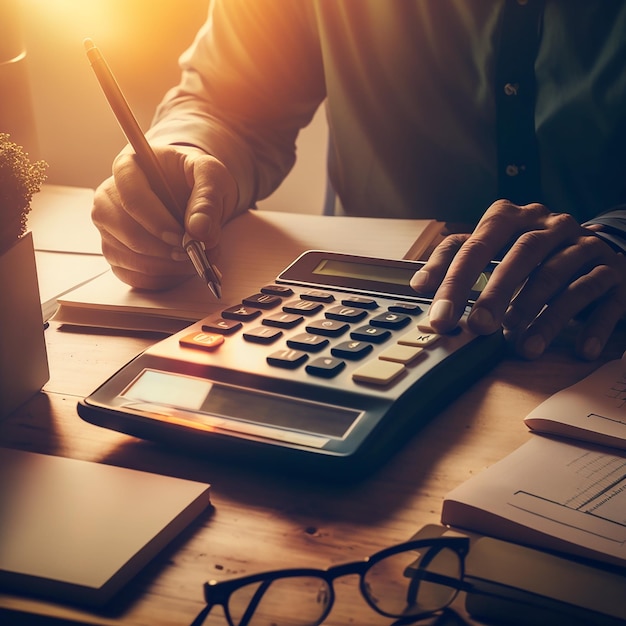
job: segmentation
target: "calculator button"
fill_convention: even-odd
[[[369,323],[373,326],[391,329],[399,329],[405,327],[412,320],[409,316],[397,313],[388,312],[372,318]]]
[[[319,319],[311,322],[306,326],[306,330],[311,333],[318,333],[327,336],[336,337],[341,335],[347,331],[350,326],[345,322],[329,319]]]
[[[419,356],[424,354],[424,349],[420,347],[409,346],[405,345],[395,344],[390,346],[378,355],[379,359],[401,363],[406,365],[411,363],[416,360]]]
[[[237,305],[222,311],[222,318],[244,321],[249,321],[254,319],[261,314],[261,310],[242,305]]]
[[[388,307],[388,311],[396,313],[404,313],[410,315],[415,315],[419,314],[423,312],[423,308],[419,304],[410,302],[398,302]]]
[[[286,313],[277,313],[266,317],[261,321],[265,325],[272,326],[280,328],[289,329],[294,327],[303,321],[303,316],[290,313]]]
[[[345,362],[339,359],[331,357],[319,357],[307,364],[305,368],[309,374],[326,378],[330,378],[336,376],[345,366]]]
[[[331,293],[323,291],[310,289],[312,290],[303,291],[300,295],[301,299],[311,301],[328,303],[334,301],[334,295]]]
[[[268,344],[272,343],[282,336],[282,331],[278,329],[265,326],[260,326],[246,331],[242,334],[245,340],[253,343]]]
[[[303,363],[308,359],[308,355],[304,352],[292,349],[283,349],[268,355],[267,360],[268,364],[279,367],[290,369],[294,369]]]
[[[342,305],[351,306],[364,309],[370,310],[378,308],[378,303],[373,299],[364,297],[353,296],[347,297],[341,300]]]
[[[426,333],[431,333],[436,334],[436,332],[432,327],[430,324],[430,320],[427,318],[422,321],[418,322],[417,327],[419,331]]]
[[[179,339],[179,343],[181,346],[208,351],[212,351],[225,342],[223,335],[201,332],[194,332]]]
[[[334,356],[351,360],[358,360],[365,357],[367,355],[373,350],[373,344],[362,341],[345,341],[331,348],[331,352]]]
[[[360,367],[351,374],[354,381],[378,385],[384,385],[388,384],[401,375],[406,369],[403,364],[377,359],[373,359]]]
[[[368,325],[356,329],[350,333],[350,337],[355,340],[364,341],[374,343],[381,343],[387,340],[391,336],[391,332],[389,330]]]
[[[417,324],[417,328],[422,332],[431,333],[436,334],[436,331],[431,326],[429,321],[424,321]],[[451,330],[445,333],[446,335],[453,336],[459,335],[462,331],[462,327],[457,325]]]
[[[235,320],[229,320],[221,318],[217,318],[208,321],[202,324],[202,331],[217,333],[224,335],[229,335],[240,329],[242,326],[242,322]]]
[[[242,300],[244,305],[252,307],[257,307],[261,309],[271,309],[283,301],[280,297],[274,295],[261,293],[258,293],[247,297]]]
[[[367,311],[362,309],[345,306],[335,306],[325,311],[325,316],[330,319],[338,320],[348,322],[357,322],[363,319],[367,315]]]
[[[397,343],[401,345],[407,345],[417,347],[429,347],[435,344],[441,339],[441,335],[434,333],[426,333],[418,330],[414,330],[397,339]]]
[[[295,300],[288,303],[283,306],[283,311],[289,313],[311,315],[320,311],[324,307],[321,303],[313,301],[299,300]]]
[[[307,333],[301,333],[287,340],[287,344],[289,347],[310,352],[318,352],[329,344],[329,340],[326,338],[318,335]]]
[[[284,285],[279,285],[273,284],[271,285],[266,285],[260,289],[261,293],[274,295],[282,297],[286,297],[294,295],[293,289],[289,287]]]

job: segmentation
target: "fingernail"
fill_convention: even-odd
[[[435,302],[431,305],[429,313],[429,318],[431,322],[447,322],[452,321],[453,317],[454,309],[453,303],[449,300],[442,299]]]
[[[189,260],[189,257],[187,253],[181,248],[174,248],[171,253],[171,258],[176,261],[185,261]]]
[[[583,348],[583,355],[586,359],[590,360],[594,360],[598,358],[602,352],[603,346],[599,339],[595,337],[589,337],[585,342]]]
[[[418,270],[413,276],[410,281],[410,285],[414,290],[419,291],[428,283],[429,277],[429,272],[425,270]]]
[[[507,329],[511,330],[516,328],[522,323],[522,318],[518,311],[513,307],[509,306],[504,316],[503,322],[503,326]]]
[[[211,231],[213,226],[213,220],[205,213],[198,212],[191,215],[188,220],[187,227],[189,234],[200,240],[204,240]]]
[[[162,232],[161,239],[167,244],[173,246],[180,246],[182,239],[182,233],[166,232]]]
[[[536,358],[542,355],[545,350],[546,345],[544,340],[541,335],[533,335],[527,339],[524,343],[523,347],[524,353],[526,357],[531,359]]]
[[[489,333],[494,331],[497,329],[497,325],[491,312],[483,307],[473,308],[468,320],[472,329],[479,332]]]

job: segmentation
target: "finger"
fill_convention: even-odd
[[[178,253],[167,256],[157,256],[139,253],[127,247],[121,242],[105,233],[102,237],[102,249],[110,264],[131,269],[147,274],[156,274],[161,273],[185,275],[193,273],[193,268],[186,253],[181,248]]]
[[[577,339],[576,352],[579,356],[588,360],[594,360],[598,358],[606,345],[613,330],[626,312],[626,285],[624,281],[626,277],[626,258],[620,254],[616,256],[617,261],[615,270],[619,275],[618,280],[619,284],[598,302],[597,306],[593,309],[585,322],[584,326]]]
[[[546,301],[564,284],[571,275],[571,269],[555,264],[554,255],[558,255],[563,247],[583,230],[571,216],[563,214],[554,215],[550,214],[542,218],[542,228],[524,232],[518,236],[504,257],[480,295],[468,320],[470,329],[481,334],[493,332],[502,324],[512,298],[529,277],[534,277],[534,288],[530,288],[535,297],[528,300],[528,308],[535,304],[535,309],[522,319],[533,319]],[[548,258],[543,273],[536,268]]]
[[[528,230],[529,224],[538,225],[547,210],[539,205],[528,205],[532,208],[520,207],[506,201],[497,201],[487,210],[474,231],[465,241],[452,261],[434,297],[430,312],[430,323],[437,332],[446,332],[452,329],[464,311],[472,287],[486,266],[513,237],[517,232]],[[482,323],[484,315],[479,314],[474,317]],[[487,322],[494,326],[493,318],[488,318]]]
[[[519,335],[517,349],[522,356],[529,359],[534,359],[540,356],[555,338],[565,327],[574,316],[587,307],[590,303],[595,302],[607,294],[611,289],[620,284],[621,279],[618,272],[606,265],[600,265],[595,267],[587,274],[577,279],[552,301],[548,303],[541,313],[533,320],[527,329]]]
[[[430,294],[434,293],[444,277],[454,257],[460,248],[470,235],[468,234],[454,234],[446,237],[433,251],[423,267],[414,274],[410,281],[410,286],[417,292],[423,294]]]
[[[216,247],[221,234],[221,226],[233,216],[237,204],[238,196],[236,184],[234,180],[222,163],[209,156],[203,156],[192,161],[186,171],[187,178],[191,185],[192,189],[186,213],[186,228],[191,236],[203,241],[208,248]]]
[[[193,269],[186,256],[181,250],[181,262],[177,262],[171,259],[147,256],[138,254],[127,248],[117,240],[105,234],[102,240],[103,253],[117,276],[131,286],[146,289],[163,289],[181,282],[193,273]]]
[[[176,207],[166,207],[152,190],[145,176],[139,167],[134,154],[121,154],[115,159],[113,167],[114,179],[121,202],[121,206],[128,215],[147,232],[169,245],[180,245],[183,235],[182,216],[176,217]],[[172,173],[173,168],[170,162],[166,170],[169,174],[168,183],[178,190],[175,195],[180,201],[182,207],[186,207],[186,198],[180,192],[180,183]],[[162,161],[166,160],[161,150],[158,157]],[[170,151],[170,161],[172,157],[183,158]]]
[[[578,239],[575,244],[567,247],[560,251],[534,270],[524,285],[513,299],[504,316],[503,323],[504,327],[510,330],[515,330],[520,327],[525,327],[539,314],[545,303],[550,301],[568,284],[584,274],[592,267],[612,258],[616,255],[600,240],[593,236],[583,236]]]
[[[96,192],[92,214],[92,220],[100,232],[103,240],[107,239],[110,247],[113,240],[117,241],[123,248],[136,254],[167,259],[178,259],[182,251],[181,247],[176,248],[160,239],[152,236],[128,213],[122,208],[116,186],[112,183],[101,186]]]

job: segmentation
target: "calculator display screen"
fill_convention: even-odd
[[[360,261],[358,262],[325,258],[313,269],[313,274],[318,275],[357,279],[389,284],[404,285],[408,286],[412,277],[416,271],[414,267],[402,267],[377,264],[372,264]]]
[[[361,413],[351,409],[228,385],[201,378],[155,370],[146,369],[119,395],[127,401],[171,409],[173,415],[182,410],[188,418],[204,424],[215,424],[215,418],[230,420],[229,429],[236,430],[236,421],[258,424],[268,427],[310,433],[336,438],[343,438]]]

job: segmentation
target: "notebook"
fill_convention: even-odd
[[[91,606],[103,606],[161,550],[210,505],[209,485],[191,481],[97,463],[4,448],[0,448],[0,588]]]

